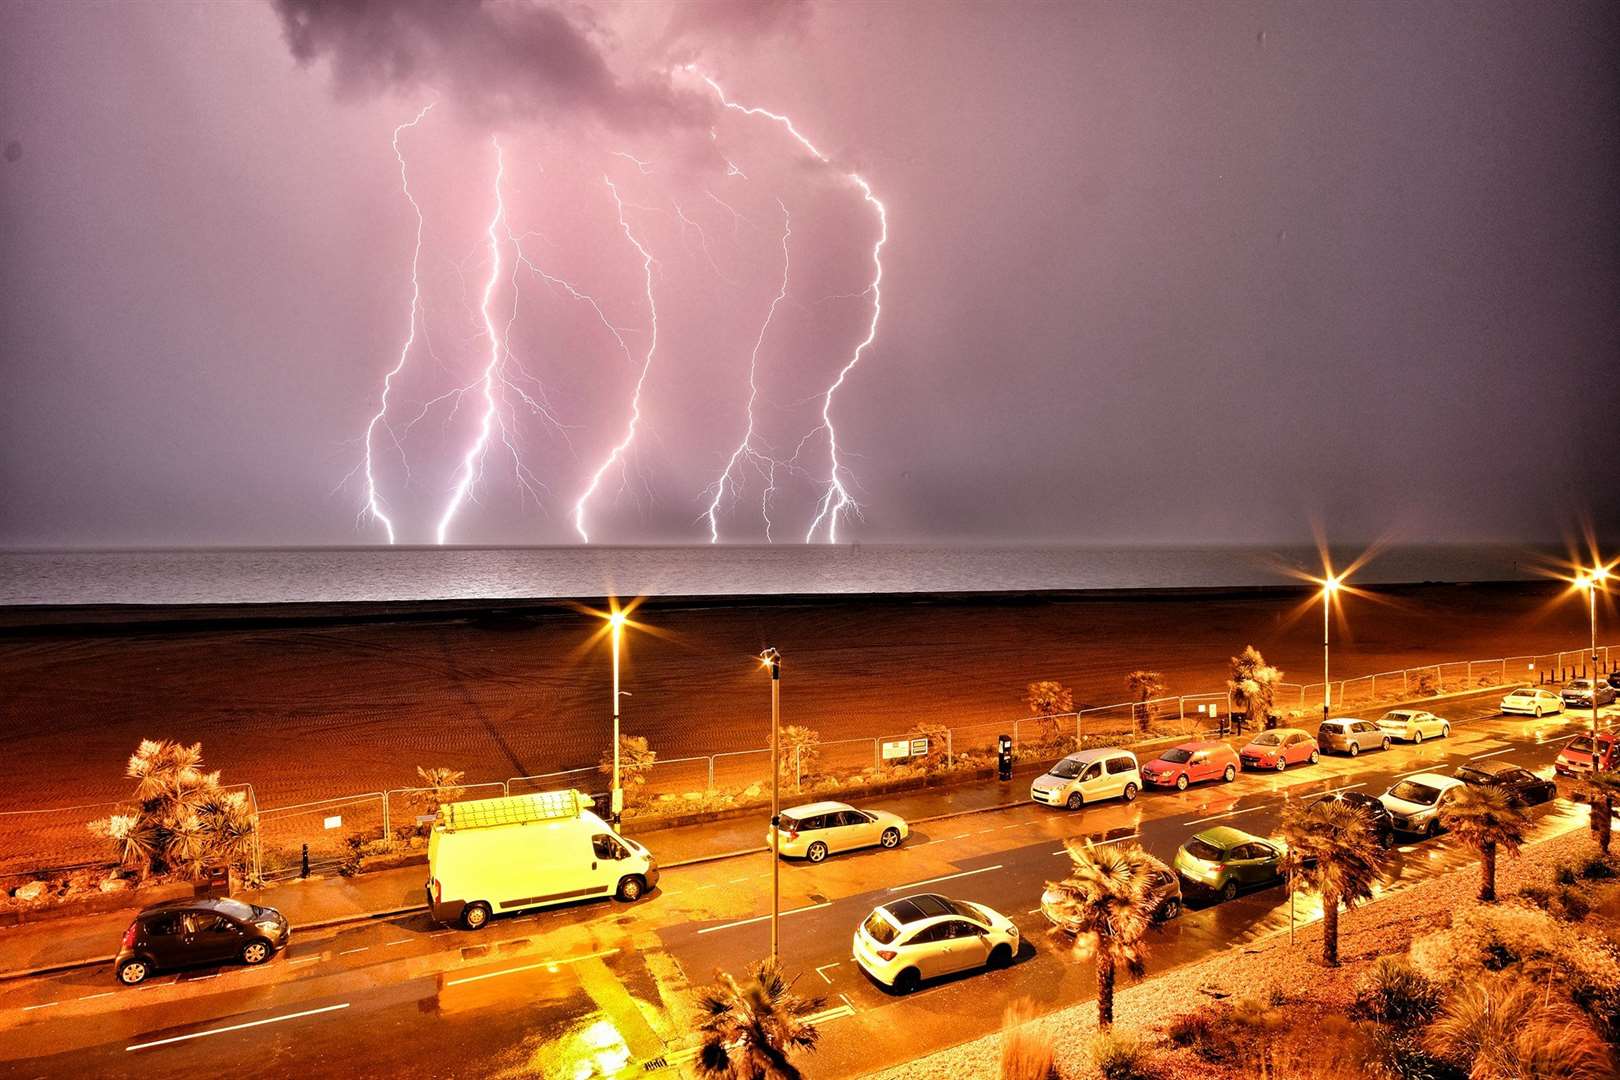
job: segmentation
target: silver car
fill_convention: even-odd
[[[780,813],[779,855],[804,858],[813,863],[820,863],[831,853],[870,846],[895,848],[910,835],[907,821],[892,813],[857,809],[845,803],[825,801],[792,808]],[[767,847],[771,846],[772,836],[769,827],[765,839]]]
[[[1411,709],[1397,709],[1386,712],[1377,722],[1379,729],[1393,738],[1412,742],[1418,744],[1430,737],[1444,738],[1449,736],[1449,722],[1430,712]]]

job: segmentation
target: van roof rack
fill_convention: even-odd
[[[449,803],[441,806],[440,819],[446,831],[530,823],[578,817],[583,809],[595,804],[590,797],[576,790],[566,790]]]

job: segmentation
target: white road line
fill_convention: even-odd
[[[342,956],[361,952],[368,951],[369,947],[359,947],[340,951],[337,955]]]
[[[93,994],[82,997],[78,1000],[90,1000],[110,996],[115,992],[110,991],[106,991],[101,993]]]
[[[338,1004],[220,1028],[143,1043],[132,1044],[126,1047],[127,1052],[164,1045],[301,1018],[345,1009],[349,1007],[349,1003]]]
[[[1026,914],[1036,914],[1042,912],[1042,908],[1038,908],[1034,909],[1030,909]]]
[[[433,932],[427,936],[433,937],[437,937],[455,933],[453,930],[441,930],[443,931]]]
[[[829,964],[823,965],[814,969],[818,975],[819,975],[830,985],[832,982],[831,978],[825,974],[826,969],[833,967],[840,966],[842,962],[834,962]]]
[[[220,973],[217,972],[209,975],[199,975],[188,977],[182,981],[189,982],[205,981],[219,977]]]
[[[963,833],[951,838],[954,839],[960,839],[969,837],[972,833]]]
[[[61,1003],[57,1001],[54,1001],[45,1003],[27,1006],[23,1007],[22,1011],[31,1011],[55,1006]]]
[[[392,941],[386,942],[384,946],[395,946],[409,943],[411,939],[400,939]]]
[[[1265,804],[1247,808],[1187,821],[1185,825],[1194,825],[1206,822],[1237,816],[1258,810],[1271,808],[1273,804]]]
[[[1002,869],[1002,864],[995,865],[974,870],[928,879],[889,889],[890,893],[904,891],[921,886]]]
[[[698,930],[699,935],[751,924],[767,920],[772,917],[768,914],[711,927],[705,927]],[[779,918],[805,911],[814,910],[831,905],[831,900],[816,904],[781,912]]]
[[[1469,760],[1478,760],[1513,752],[1518,748],[1512,747],[1480,755],[1475,755],[1469,758]]]
[[[740,877],[742,878],[732,879],[726,884],[738,884],[745,883],[751,879],[747,877]]]
[[[619,949],[615,948],[583,955],[542,961],[513,968],[450,980],[446,982],[446,987],[459,985],[540,968],[554,967],[558,965],[575,963],[618,953]]]
[[[996,830],[993,827],[978,831],[980,832],[976,835],[982,835],[990,833]]]
[[[804,1018],[806,1022],[815,1025],[822,1024],[834,1019],[854,1015],[855,1011],[850,1005],[844,1004],[832,1007]]]
[[[287,962],[291,964],[296,964],[314,962],[322,958],[318,954],[317,956],[305,957],[291,959]]]
[[[912,847],[921,846],[927,846],[938,843],[951,838],[942,838],[944,837],[911,845]]]
[[[1017,823],[1004,826],[1002,828],[1006,830],[1021,828],[1034,823],[1032,822],[1027,822],[1023,823]]]

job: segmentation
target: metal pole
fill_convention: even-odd
[[[1330,590],[1328,586],[1324,585],[1323,592],[1323,634],[1324,668],[1323,722],[1326,723],[1330,717],[1331,686],[1329,672],[1329,622]]]
[[[770,958],[773,965],[777,962],[779,954],[780,864],[778,852],[780,762],[779,749],[780,709],[780,653],[774,648],[768,648],[762,655],[771,672],[771,701],[772,723],[771,747],[772,765],[771,808],[772,901],[770,927]]]
[[[622,621],[616,612],[611,624],[612,654],[612,676],[613,758],[612,790],[610,795],[611,819],[616,830],[621,823],[623,801],[620,770],[621,763],[620,712],[620,644]]]

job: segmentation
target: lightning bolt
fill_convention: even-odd
[[[881,314],[882,250],[888,239],[887,207],[875,195],[869,182],[857,172],[847,171],[845,176],[862,191],[864,200],[875,208],[881,232],[872,249],[873,276],[863,295],[871,295],[873,307],[867,333],[824,393],[822,400],[821,423],[801,440],[800,448],[821,431],[826,431],[830,465],[825,490],[817,502],[816,514],[806,534],[805,543],[813,542],[822,523],[826,521],[828,542],[836,543],[839,519],[847,511],[859,516],[861,508],[845,486],[847,471],[840,458],[836,431],[831,414],[833,399],[875,338]],[[750,116],[764,117],[783,127],[802,148],[821,163],[832,166],[831,160],[797,128],[788,116],[758,107],[746,106],[731,101],[717,81],[688,64],[685,70],[698,74],[712,90],[725,108]]]
[[[731,478],[740,461],[752,463],[767,481],[762,501],[766,541],[771,542],[770,498],[774,492],[777,461],[753,448],[755,418],[753,409],[759,393],[757,378],[759,352],[778,307],[785,298],[788,290],[790,266],[789,255],[789,241],[792,234],[790,216],[784,203],[777,201],[783,212],[784,228],[781,240],[783,268],[780,286],[768,309],[750,357],[749,378],[750,393],[746,408],[746,427],[742,439],[730,456],[720,477],[712,486],[713,497],[706,511],[712,543],[719,541],[717,515],[720,504],[728,490],[735,492],[737,482]]]
[[[485,406],[476,438],[463,457],[450,500],[437,526],[437,544],[446,544],[450,527],[461,505],[468,497],[474,482],[482,470],[482,462],[496,418],[495,386],[505,353],[505,347],[491,314],[491,303],[502,269],[501,247],[496,229],[506,221],[502,183],[504,176],[504,156],[498,137],[492,136],[491,141],[495,150],[497,166],[494,183],[495,209],[486,231],[489,244],[490,272],[484,289],[481,310],[485,331],[489,341],[489,357],[479,384]]]
[[[401,188],[416,215],[417,225],[411,268],[412,292],[408,330],[397,361],[385,376],[377,410],[366,427],[364,469],[367,498],[367,512],[384,526],[390,546],[397,542],[393,522],[383,509],[375,478],[373,448],[375,431],[380,424],[398,449],[400,444],[386,418],[393,381],[403,369],[416,340],[421,302],[421,289],[418,271],[424,226],[424,216],[409,187],[405,159],[400,149],[399,140],[402,132],[419,124],[434,106],[430,102],[410,121],[399,125],[393,130],[392,147],[399,163]]]
[[[603,176],[604,182],[612,195],[616,210],[618,223],[626,238],[642,257],[645,288],[651,323],[649,346],[631,400],[630,415],[624,436],[593,474],[589,483],[574,507],[574,525],[582,541],[589,544],[589,536],[586,524],[586,506],[608,469],[623,458],[634,439],[640,418],[640,397],[656,353],[658,330],[657,309],[653,291],[653,275],[654,259],[634,234],[624,216],[625,203],[621,199],[617,188],[609,177]]]

